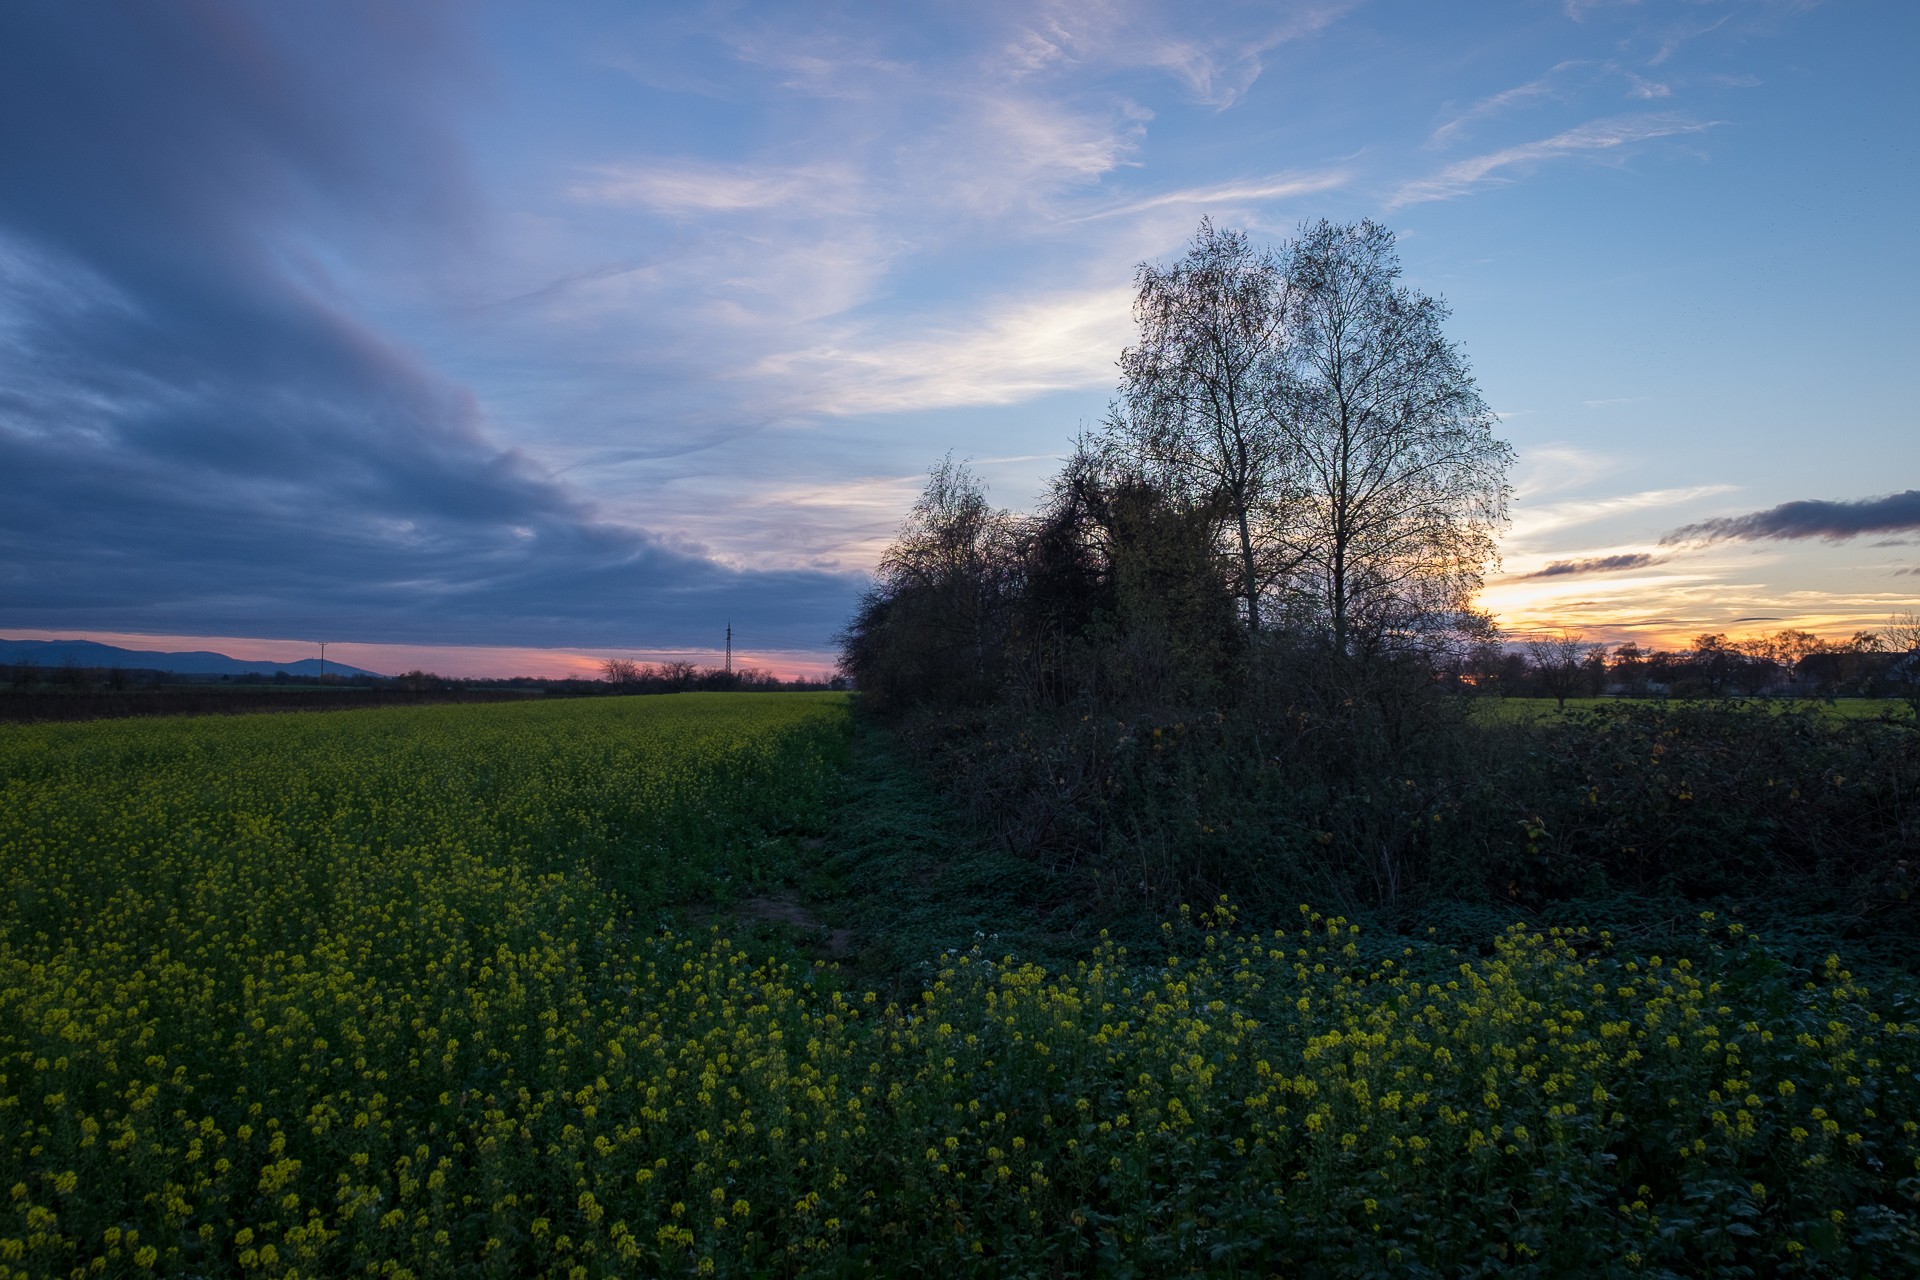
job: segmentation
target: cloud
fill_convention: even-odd
[[[1472,124],[1503,112],[1515,106],[1557,96],[1558,86],[1568,71],[1592,64],[1581,60],[1564,60],[1534,79],[1482,98],[1435,129],[1428,138],[1429,146],[1444,146],[1456,139]]]
[[[1673,90],[1669,84],[1650,80],[1633,73],[1626,73],[1630,86],[1630,96],[1643,100],[1653,100],[1671,97]]]
[[[1085,190],[1110,173],[1133,162],[1152,114],[1124,100],[1090,111],[1042,96],[984,84],[942,102],[944,119],[928,129],[926,143],[908,162],[895,165],[880,195],[892,213],[906,221],[924,223],[930,213],[945,222],[958,210],[977,218],[1036,213],[1051,219],[1050,203],[1063,193]]]
[[[1730,491],[1734,486],[1720,484],[1651,490],[1596,499],[1578,499],[1535,506],[1521,505],[1516,508],[1508,544],[1524,544],[1544,534],[1651,508],[1676,505]]]
[[[658,422],[716,422],[699,433],[720,441],[739,422],[818,432],[833,417],[962,405],[1003,405],[1061,389],[1111,385],[1114,358],[1128,337],[1129,297],[1119,289],[1140,258],[1166,251],[1203,211],[1265,206],[1334,189],[1350,181],[1346,168],[1270,173],[1167,190],[1134,182],[1154,115],[1137,96],[1162,73],[1218,106],[1253,82],[1262,52],[1326,26],[1347,4],[1231,7],[1179,20],[1133,0],[1078,0],[1030,7],[988,3],[933,45],[860,13],[735,10],[673,45],[676,59],[707,77],[716,54],[733,68],[736,100],[778,103],[746,154],[618,156],[578,168],[559,188],[566,205],[552,221],[602,232],[583,261],[541,267],[497,292],[517,300],[495,323],[515,330],[512,353],[576,365],[599,386],[629,379],[635,394],[570,408],[572,452],[559,464],[660,452],[634,440]],[[936,308],[923,301],[924,288],[964,258],[972,267]],[[1110,297],[1111,312],[1096,316],[1072,300],[1090,290]],[[609,252],[611,235],[632,241],[627,252]],[[602,472],[577,478],[607,488]],[[669,58],[655,47],[642,62]]]
[[[1533,573],[1523,576],[1527,579],[1536,579],[1619,571],[1653,566],[1664,562],[1647,553],[1632,553],[1573,560],[1556,561]]]
[[[1394,209],[1421,202],[1453,199],[1489,183],[1512,181],[1502,171],[1530,168],[1551,160],[1569,156],[1602,154],[1637,143],[1670,136],[1703,133],[1719,122],[1702,121],[1675,114],[1661,114],[1613,117],[1590,122],[1538,141],[1521,144],[1454,163],[1432,176],[1404,184],[1387,200],[1387,208]]]
[[[1576,488],[1584,488],[1597,478],[1621,470],[1623,460],[1614,455],[1583,447],[1558,442],[1527,447],[1520,456],[1520,473],[1515,482],[1515,498],[1530,507],[1544,497]],[[1502,420],[1522,414],[1517,413],[1501,413]]]
[[[1129,201],[1065,220],[1070,223],[1132,216],[1167,208],[1195,208],[1218,205],[1253,205],[1331,191],[1347,185],[1351,180],[1351,171],[1341,169],[1304,173],[1276,174],[1264,178],[1179,189]]]
[[[1865,534],[1920,529],[1920,488],[1882,497],[1853,500],[1805,500],[1788,502],[1766,510],[1694,523],[1675,530],[1662,540],[1663,545],[1720,541],[1818,538],[1829,541],[1841,541]]]
[[[817,169],[797,168],[767,170],[682,159],[655,162],[597,166],[592,179],[575,183],[567,190],[570,197],[581,201],[619,206],[638,206],[674,215],[721,213],[761,209],[803,201],[814,212],[841,205],[841,197],[851,184],[848,174]]]
[[[1001,57],[1008,71],[1019,76],[1043,74],[1059,68],[1088,64],[1156,70],[1176,80],[1193,100],[1223,111],[1241,101],[1264,72],[1267,56],[1278,47],[1323,31],[1357,6],[1359,0],[1325,0],[1276,6],[1215,6],[1205,11],[1175,10],[1130,0],[1052,0],[1029,11],[1018,34],[1002,46]]]
[[[781,76],[780,87],[819,98],[858,101],[871,100],[914,73],[911,64],[884,54],[875,35],[848,22],[842,31],[827,29],[817,14],[809,13],[803,21],[727,27],[721,37],[739,61],[770,69]]]
[[[420,11],[376,5],[309,8],[209,5],[9,8],[0,13],[0,420],[0,549],[9,623],[22,626],[508,644],[686,643],[705,638],[724,613],[793,648],[822,644],[857,590],[850,574],[738,571],[692,544],[617,521],[526,453],[499,443],[473,394],[353,312],[307,246],[321,243],[365,269],[457,270],[477,223],[463,158],[439,120],[444,103],[464,92],[460,41]],[[336,70],[351,65],[352,89],[344,93]]]
[[[944,330],[922,325],[913,337],[878,341],[868,332],[851,332],[832,342],[768,357],[753,371],[760,376],[786,381],[801,379],[809,386],[807,401],[823,412],[839,414],[875,413],[969,405],[1006,404],[1062,389],[1107,385],[1114,379],[1114,362],[1130,333],[1131,288],[1122,286],[1024,300],[996,299],[970,327]]]

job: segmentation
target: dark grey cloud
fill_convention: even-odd
[[[1542,569],[1524,576],[1528,579],[1545,578],[1615,571],[1645,567],[1661,562],[1650,554],[1632,553],[1582,559],[1552,562]]]
[[[471,60],[437,6],[200,4],[25,4],[0,7],[0,476],[0,615],[9,625],[449,643],[674,645],[706,639],[726,614],[777,646],[822,645],[853,597],[846,574],[735,571],[687,545],[609,520],[575,488],[491,440],[474,399],[354,312],[328,273],[329,254],[368,269],[457,274],[477,220],[461,157],[441,112],[473,91]]]
[[[1741,540],[1819,538],[1835,542],[1866,534],[1920,529],[1920,488],[1882,497],[1840,501],[1808,500],[1788,502],[1763,511],[1713,519],[1681,527],[1663,538],[1663,544]]]

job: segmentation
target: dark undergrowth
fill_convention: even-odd
[[[1621,721],[1659,729],[1677,775],[1698,766],[1685,732],[1666,737],[1675,720],[1744,725],[1743,713],[1708,707],[1648,707],[1596,730],[1589,714],[1542,726],[1498,726],[1492,736],[1511,761],[1564,778],[1545,804],[1515,804],[1512,775],[1491,769],[1443,823],[1422,837],[1462,863],[1490,848],[1506,862],[1481,874],[1403,880],[1392,898],[1360,892],[1336,845],[1313,838],[1328,827],[1286,812],[1254,822],[1243,798],[1220,832],[1303,831],[1305,838],[1248,850],[1249,873],[1234,876],[1218,833],[1198,833],[1214,853],[1213,875],[1170,887],[1148,884],[1091,854],[1019,844],[1010,815],[1024,799],[1006,775],[966,761],[979,744],[953,733],[930,749],[927,726],[905,731],[856,713],[841,794],[816,822],[768,837],[741,860],[730,889],[676,917],[681,924],[723,920],[743,944],[836,966],[841,981],[905,993],[944,952],[978,948],[1059,968],[1084,955],[1103,935],[1123,945],[1150,949],[1168,916],[1227,894],[1250,924],[1286,921],[1304,904],[1335,907],[1366,926],[1363,945],[1391,955],[1408,943],[1474,952],[1514,923],[1608,930],[1625,946],[1682,957],[1696,945],[1701,911],[1745,924],[1787,962],[1814,970],[1836,949],[1863,973],[1903,985],[1920,969],[1920,931],[1915,926],[1897,823],[1912,799],[1853,776],[1801,802],[1763,775],[1782,761],[1749,743],[1748,772],[1786,815],[1754,802],[1727,780],[1709,792],[1720,813],[1670,794],[1656,807],[1644,777],[1639,791],[1582,802],[1602,761],[1618,765]],[[1727,833],[1784,832],[1800,848],[1825,848],[1831,855],[1767,875],[1748,856],[1711,856]],[[1844,748],[1911,785],[1912,740],[1874,738]],[[1620,853],[1622,830],[1639,831],[1650,857]],[[1785,740],[1833,762],[1798,723]],[[1852,832],[1877,830],[1879,843],[1843,856]],[[1595,736],[1578,752],[1568,742],[1581,733]],[[1418,788],[1394,800],[1412,809]],[[1654,815],[1635,816],[1634,797]],[[1865,792],[1883,804],[1854,803]]]
[[[1515,920],[1605,925],[1627,936],[1691,935],[1698,910],[1713,909],[1754,923],[1780,944],[1820,955],[1835,944],[1874,967],[1920,969],[1920,735],[1897,721],[1848,721],[1754,705],[1677,703],[1609,706],[1531,722],[1489,724],[1471,717],[1423,726],[1421,742],[1386,770],[1376,761],[1328,759],[1338,741],[1296,718],[1291,739],[1205,712],[1107,720],[977,710],[907,718],[888,728],[861,716],[852,802],[837,817],[826,882],[885,890],[859,909],[863,932],[952,943],[979,931],[1020,937],[1036,955],[1054,938],[1068,950],[1098,925],[1121,930],[1225,893],[1252,915],[1278,918],[1308,901],[1404,934],[1479,936]]]

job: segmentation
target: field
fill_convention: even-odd
[[[1911,721],[1912,713],[1904,701],[1890,698],[1843,697],[1829,700],[1812,698],[1775,700],[1769,704],[1781,712],[1800,712],[1810,710],[1822,716],[1846,719],[1890,719],[1903,722]],[[1483,698],[1474,704],[1477,714],[1492,722],[1533,720],[1560,713],[1562,709],[1551,697],[1531,698]],[[1586,710],[1637,703],[1654,703],[1656,699],[1613,697],[1578,697],[1566,699],[1564,711]]]
[[[1681,952],[1654,957],[1598,932],[1513,928],[1462,947],[1374,933],[1305,905],[1282,920],[1237,920],[1226,902],[1178,914],[1146,948],[1097,937],[1047,968],[989,937],[942,947],[997,899],[948,857],[919,875],[883,849],[833,848],[846,832],[886,828],[880,790],[849,790],[855,744],[840,695],[705,695],[0,728],[0,1276],[81,1275],[1217,1274],[1914,1274],[1920,1270],[1920,1010],[1906,992],[1868,990],[1839,959],[1797,970],[1734,921],[1702,918]],[[810,918],[772,928],[757,907],[808,887],[842,896],[805,909],[851,921],[851,953],[839,968],[809,953]],[[917,810],[899,820],[899,840],[933,839]]]

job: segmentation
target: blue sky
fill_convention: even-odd
[[[1670,643],[1696,632],[1873,627],[1920,596],[1920,399],[1913,220],[1920,8],[1901,2],[1503,3],[804,5],[19,5],[0,11],[0,541],[0,627],[8,634],[334,641],[356,665],[527,668],[541,651],[698,651],[731,619],[749,652],[791,667],[818,660],[931,461],[970,455],[1004,505],[1029,506],[1076,430],[1102,414],[1126,343],[1133,265],[1177,253],[1202,216],[1277,241],[1304,219],[1376,217],[1396,229],[1408,281],[1451,302],[1451,326],[1519,453],[1513,526],[1483,600],[1517,633],[1555,624]]]

